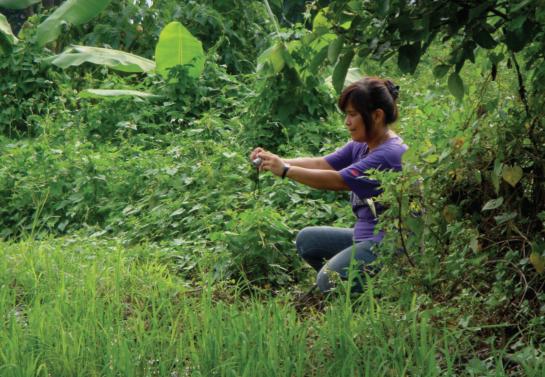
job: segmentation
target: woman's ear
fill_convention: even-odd
[[[383,110],[379,108],[375,110],[374,110],[372,114],[373,124],[379,126],[384,126],[385,124],[385,114]]]

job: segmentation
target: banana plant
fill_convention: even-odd
[[[133,73],[145,73],[155,71],[166,79],[169,69],[177,65],[193,64],[188,73],[190,77],[197,78],[202,72],[204,68],[204,53],[201,42],[190,33],[181,23],[174,21],[165,26],[161,33],[155,49],[156,62],[139,56],[118,50],[84,46],[71,46],[63,52],[48,59],[49,62],[64,69],[73,66],[78,66],[85,62],[107,66],[115,70]]]
[[[10,50],[14,45],[18,43],[18,39],[13,33],[10,25],[4,15],[0,14],[0,52],[5,53]]]
[[[67,23],[76,26],[84,24],[88,22],[104,10],[112,0],[68,0],[58,8],[45,20],[38,26],[36,43],[40,46],[44,46],[48,43],[56,40],[62,31],[63,24]]]
[[[190,33],[181,23],[174,21],[165,26],[161,32],[155,51],[155,62],[140,56],[117,50],[85,46],[71,46],[60,54],[47,59],[46,61],[59,67],[65,69],[72,66],[78,66],[84,63],[89,63],[106,66],[112,69],[129,73],[149,73],[156,72],[166,79],[170,70],[173,66],[192,64],[187,74],[193,78],[197,78],[203,73],[205,56],[201,42]],[[148,93],[129,91],[89,89],[80,93],[80,97],[102,97],[133,96],[139,98],[155,98],[155,95]]]
[[[63,26],[67,24],[76,26],[84,24],[91,20],[106,8],[112,0],[68,0],[59,7],[37,27],[37,33],[34,43],[40,47],[56,40],[62,32]],[[0,14],[0,46],[1,52],[5,53],[11,49],[17,42],[17,38],[13,35],[11,28],[4,15]],[[42,0],[0,0],[0,8],[13,9],[24,9]]]
[[[41,2],[43,0],[0,0],[0,8],[12,9],[19,10],[25,9],[34,4]]]
[[[106,66],[115,70],[130,73],[138,73],[155,71],[156,63],[153,61],[140,56],[117,50],[104,48],[76,45],[72,45],[60,54],[44,59],[45,62],[53,64],[63,69],[73,66],[78,66],[86,62]]]

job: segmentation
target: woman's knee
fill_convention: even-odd
[[[296,248],[299,255],[303,258],[308,255],[308,251],[312,248],[311,247],[316,229],[316,227],[306,227],[301,230],[298,233],[295,240],[296,244]]]
[[[329,291],[333,288],[333,284],[331,280],[332,276],[334,272],[327,269],[327,265],[326,265],[318,272],[316,280],[316,284],[320,290],[320,291],[325,293]]]

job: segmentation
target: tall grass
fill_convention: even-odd
[[[259,297],[241,292],[236,285],[231,287],[212,285],[205,276],[200,284],[190,284],[165,264],[156,246],[140,246],[128,249],[116,241],[98,241],[89,238],[21,242],[16,244],[0,243],[0,376],[429,376],[458,375],[460,371],[460,355],[466,352],[455,330],[434,328],[426,312],[419,312],[413,302],[407,310],[400,310],[398,304],[376,299],[371,284],[365,293],[355,299],[343,294],[327,298],[325,310],[297,312],[289,293]],[[529,366],[530,375],[541,376],[545,369]],[[503,368],[491,375],[504,376]]]

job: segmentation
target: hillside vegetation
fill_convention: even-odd
[[[545,133],[543,127],[545,12],[541,1],[436,2],[278,1],[70,0],[66,1],[0,0],[0,360],[1,376],[545,376],[544,332],[545,328]],[[380,221],[387,235],[380,252],[381,272],[368,279],[364,293],[350,292],[350,282],[340,282],[334,292],[325,296],[311,289],[316,275],[296,254],[294,239],[299,230],[310,225],[352,226],[354,220],[346,192],[319,191],[254,170],[247,156],[258,145],[285,157],[324,156],[350,139],[335,100],[345,84],[367,75],[391,78],[400,87],[399,118],[393,127],[409,146],[402,173],[376,172],[384,190],[379,199],[388,206]]]

